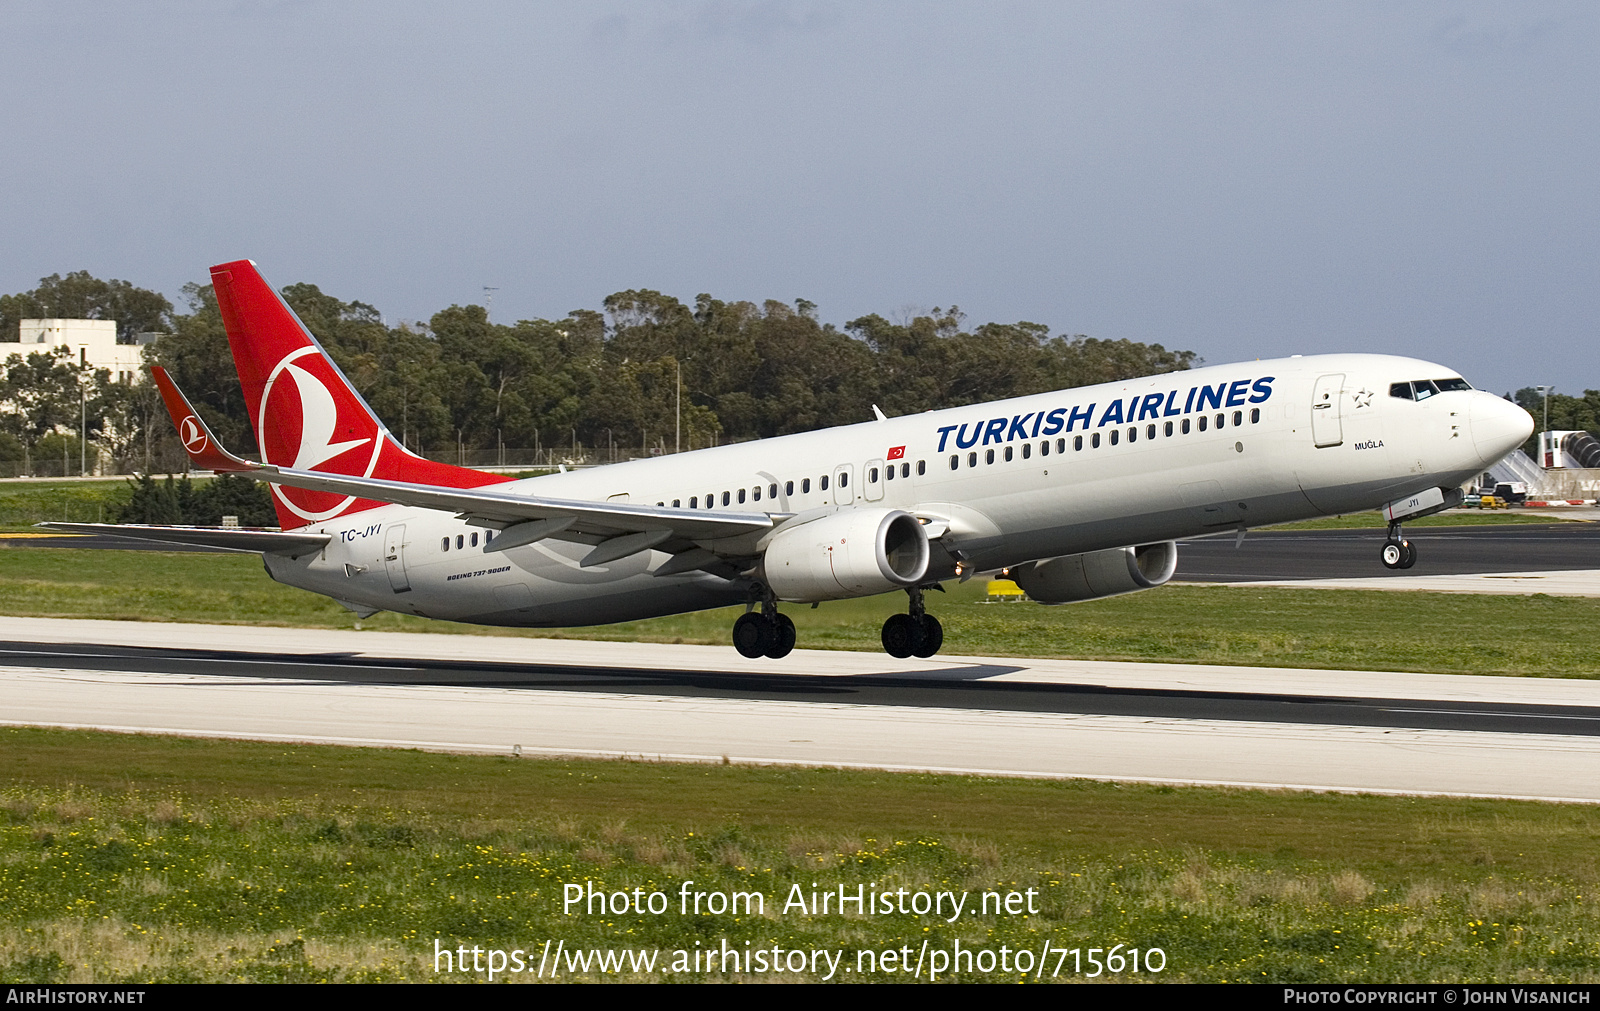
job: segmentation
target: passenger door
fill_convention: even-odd
[[[1330,374],[1319,377],[1314,387],[1312,409],[1312,428],[1314,445],[1319,448],[1337,446],[1342,443],[1341,396],[1344,374]]]
[[[411,589],[406,570],[403,554],[405,543],[404,538],[405,524],[391,525],[386,529],[384,558],[385,564],[392,590],[397,593],[407,592]]]

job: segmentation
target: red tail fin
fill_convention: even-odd
[[[213,283],[253,426],[265,462],[288,468],[464,488],[502,482],[509,478],[428,461],[400,446],[276,291],[265,282],[251,261],[242,260],[211,267]],[[274,504],[284,530],[325,521],[384,504],[335,494],[273,485]]]

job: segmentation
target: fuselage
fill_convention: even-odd
[[[793,525],[843,508],[902,508],[923,520],[934,547],[929,580],[1017,565],[1026,561],[1377,507],[1428,488],[1459,486],[1518,446],[1532,427],[1527,413],[1494,395],[1467,388],[1450,368],[1414,359],[1374,355],[1323,355],[1219,366],[1005,400],[529,479],[497,487],[549,498],[627,502],[693,510],[768,512]],[[749,598],[749,583],[704,572],[651,576],[666,557],[651,549],[596,567],[579,565],[589,546],[551,538],[504,551],[484,549],[488,531],[441,512],[389,504],[310,527],[334,536],[323,552],[297,559],[266,555],[272,577],[356,606],[489,624],[551,626],[605,623],[740,603]]]

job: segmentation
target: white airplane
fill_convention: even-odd
[[[195,466],[270,481],[282,531],[55,524],[62,527],[259,551],[273,579],[334,598],[363,617],[382,610],[481,624],[538,627],[602,624],[744,603],[732,640],[746,657],[784,657],[795,645],[795,627],[777,606],[906,590],[910,607],[884,622],[882,644],[892,656],[933,656],[943,641],[941,625],[924,610],[924,592],[977,573],[1004,570],[1037,602],[1062,603],[1157,587],[1175,572],[1178,538],[1381,507],[1391,520],[1382,564],[1407,569],[1416,559],[1400,523],[1459,502],[1458,487],[1528,439],[1534,421],[1522,408],[1470,386],[1446,367],[1414,359],[1366,354],[1325,355],[1217,366],[1031,396],[521,480],[428,461],[401,447],[251,261],[213,266],[211,275],[264,462],[245,461],[224,449],[162,369],[152,371]]]

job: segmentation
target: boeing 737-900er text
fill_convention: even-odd
[[[519,480],[430,461],[402,448],[250,260],[212,267],[212,280],[263,459],[256,464],[224,449],[163,370],[151,370],[195,466],[270,481],[281,531],[115,526],[116,534],[261,552],[273,579],[332,597],[362,616],[383,610],[482,624],[540,627],[601,624],[745,603],[731,636],[744,656],[783,657],[795,644],[795,629],[779,602],[802,604],[905,590],[910,604],[883,624],[883,647],[896,657],[934,655],[944,639],[940,623],[924,610],[924,592],[950,580],[1003,569],[1035,602],[1067,603],[1160,586],[1176,569],[1175,539],[1383,506],[1390,521],[1382,564],[1405,569],[1416,561],[1400,521],[1454,505],[1459,486],[1521,444],[1533,429],[1529,413],[1495,395],[1474,390],[1448,367],[1408,358],[1358,353],[1296,357],[1171,373]]]

